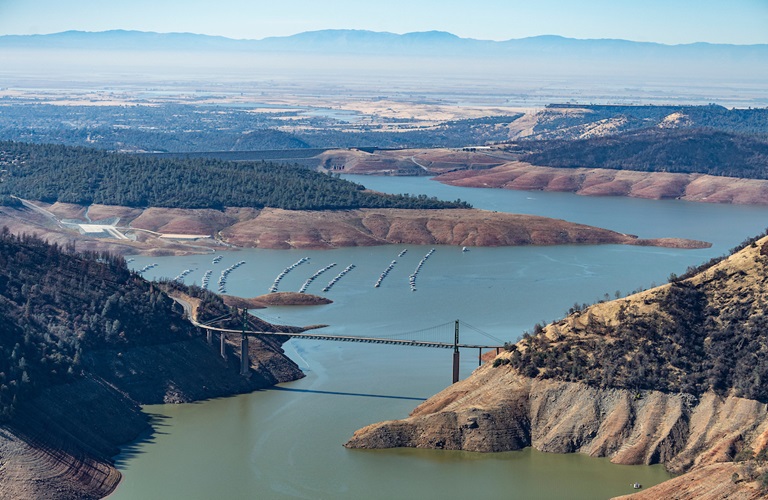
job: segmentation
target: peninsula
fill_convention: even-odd
[[[605,457],[622,464],[663,464],[672,472],[683,475],[643,492],[637,498],[662,498],[673,494],[679,498],[761,498],[768,483],[768,394],[761,380],[768,375],[768,365],[757,354],[766,343],[765,306],[768,290],[768,236],[746,242],[743,248],[721,261],[713,260],[660,287],[620,299],[573,310],[568,317],[546,326],[536,325],[533,332],[476,370],[469,378],[451,386],[417,407],[407,419],[370,425],[356,432],[346,446],[350,448],[416,447],[487,452],[514,450],[530,446],[542,451],[562,453],[576,452]]]
[[[35,233],[64,245],[76,240],[79,248],[127,254],[142,253],[160,255],[207,252],[232,247],[323,249],[390,244],[433,244],[471,246],[586,244],[629,244],[700,248],[708,243],[670,239],[643,239],[617,232],[543,217],[475,210],[461,200],[443,201],[425,196],[393,195],[377,193],[334,175],[319,173],[302,167],[255,162],[229,162],[212,159],[180,159],[141,157],[73,147],[0,142],[4,168],[0,185],[0,222],[16,233]]]
[[[473,147],[421,149],[386,149],[364,148],[327,151],[317,156],[317,163],[324,169],[362,175],[433,175],[437,181],[456,186],[568,192],[589,196],[624,196],[649,199],[676,199],[707,203],[768,204],[768,174],[765,164],[768,147],[765,124],[768,117],[767,109],[727,109],[718,105],[698,106],[649,105],[645,106],[553,104],[541,110],[529,112],[506,125],[509,139],[490,142]]]
[[[165,285],[150,283],[128,270],[124,258],[104,253],[76,253],[30,236],[14,236],[5,229],[0,235],[0,351],[0,458],[0,498],[102,498],[114,490],[121,478],[111,459],[119,451],[117,447],[153,432],[149,417],[141,411],[140,405],[188,402],[243,393],[304,377],[297,365],[283,354],[280,337],[253,339],[249,346],[249,376],[241,376],[239,368],[239,339],[231,338],[212,346],[185,318],[183,309],[165,293],[183,294],[196,304],[195,315],[202,320],[217,318],[230,311],[218,296],[200,289],[172,283]],[[300,328],[280,327],[252,318],[262,331],[304,331]]]

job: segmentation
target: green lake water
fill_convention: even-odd
[[[308,375],[305,379],[250,394],[192,404],[147,406],[156,421],[156,433],[127,447],[115,460],[125,479],[110,499],[300,498],[315,499],[506,498],[604,498],[632,492],[631,482],[652,485],[670,477],[661,466],[622,466],[588,456],[547,454],[532,450],[495,454],[414,450],[347,450],[341,446],[356,429],[377,421],[405,417],[417,404],[450,384],[452,351],[375,345],[296,340],[286,343],[286,351]],[[420,330],[459,319],[502,340],[516,340],[535,323],[558,319],[572,305],[663,283],[667,277],[722,253],[768,226],[768,208],[609,198],[588,198],[568,194],[455,188],[422,178],[352,178],[370,188],[393,193],[408,192],[469,201],[479,208],[556,217],[647,237],[682,237],[711,241],[712,249],[684,250],[614,245],[459,249],[455,247],[390,246],[319,251],[246,250],[221,253],[223,260],[214,266],[211,255],[157,258],[135,256],[134,269],[157,262],[158,266],[145,274],[148,278],[173,277],[190,268],[186,283],[199,283],[205,270],[213,270],[212,287],[222,269],[241,260],[247,263],[229,274],[228,293],[248,297],[265,294],[280,271],[305,256],[311,259],[290,272],[280,283],[280,291],[297,291],[312,273],[332,263],[338,264],[311,284],[306,292],[328,296],[334,304],[303,308],[277,307],[253,312],[271,322],[295,325],[328,324],[327,333],[376,336]],[[407,277],[431,247],[436,250],[419,272],[416,293],[410,290]],[[477,365],[477,352],[462,352],[461,376],[466,378]],[[357,266],[325,294],[320,289],[350,263]],[[379,288],[372,285],[392,260],[398,261]],[[482,342],[485,338],[465,327],[461,340]]]

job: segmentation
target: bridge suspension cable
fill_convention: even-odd
[[[473,331],[481,335],[494,341],[501,345],[505,344],[506,342],[482,330],[467,323],[463,321],[459,320],[461,326]]]
[[[208,326],[212,326],[224,320],[233,318],[235,314],[231,313],[227,313],[214,319],[201,324],[201,325]]]
[[[404,339],[439,342],[440,341],[449,342],[453,335],[454,322],[447,322],[442,324],[410,331],[379,336],[379,338],[394,339]]]
[[[252,322],[254,318],[249,318],[244,308],[242,315],[241,329],[227,328],[212,325],[227,319],[240,319],[240,314],[236,312],[221,316],[205,323],[201,323],[193,319],[191,314],[187,315],[189,320],[194,326],[207,330],[209,344],[211,340],[211,332],[219,332],[221,354],[226,360],[225,338],[226,334],[241,334],[241,374],[245,376],[249,374],[250,364],[248,353],[248,337],[273,336],[280,336],[303,339],[385,344],[407,346],[453,349],[453,383],[459,381],[459,349],[468,348],[478,349],[478,363],[482,363],[482,349],[494,349],[498,351],[505,346],[503,341],[473,326],[458,320],[430,327],[378,337],[373,337],[300,332],[278,332],[258,331],[259,326]],[[495,341],[497,345],[488,345],[460,343],[459,338],[459,325],[463,325],[476,333]],[[413,337],[423,337],[427,334],[432,337],[438,336],[445,340],[445,332],[452,330],[454,335],[452,342],[433,340],[419,340]],[[180,299],[174,298],[189,310],[189,305]]]

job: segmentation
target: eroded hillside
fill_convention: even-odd
[[[444,390],[416,408],[408,419],[375,424],[357,431],[346,446],[354,448],[417,447],[482,451],[505,451],[531,446],[547,452],[574,452],[610,457],[613,462],[628,464],[664,463],[673,472],[698,471],[722,462],[733,479],[729,488],[710,488],[755,499],[761,495],[758,480],[764,472],[768,441],[768,398],[763,381],[768,375],[768,334],[765,324],[768,289],[768,237],[761,238],[720,262],[711,262],[666,285],[624,298],[573,311],[566,319],[537,329],[478,370],[470,377]],[[676,493],[701,484],[678,482]],[[693,492],[679,498],[695,498]]]
[[[250,342],[249,352],[252,362],[248,377],[239,375],[236,338],[225,342],[225,356],[220,355],[220,345],[211,346],[184,317],[182,307],[169,297],[160,285],[149,283],[127,269],[124,258],[104,253],[73,253],[73,249],[50,245],[33,236],[14,236],[6,229],[0,233],[0,403],[0,498],[100,498],[113,491],[121,477],[110,458],[120,450],[116,447],[152,430],[139,405],[191,401],[242,393],[303,377],[298,367],[283,354],[280,337]],[[177,284],[171,286],[195,299],[201,320],[217,318],[230,311],[217,295]],[[260,331],[288,331],[253,318]]]

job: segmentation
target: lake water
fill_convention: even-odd
[[[125,448],[116,463],[125,476],[113,499],[180,498],[263,498],[380,499],[499,497],[510,498],[603,498],[633,492],[629,483],[655,484],[669,477],[662,467],[621,466],[579,455],[544,454],[531,450],[498,454],[483,454],[421,450],[347,450],[341,446],[356,429],[376,421],[404,417],[420,402],[450,384],[452,351],[300,340],[286,343],[286,350],[308,375],[305,379],[251,394],[185,405],[159,405],[145,407],[157,420],[155,435]],[[278,307],[254,312],[271,322],[296,325],[328,324],[327,333],[378,336],[418,330],[459,319],[500,339],[515,340],[535,323],[557,319],[575,302],[588,302],[664,282],[667,276],[724,253],[744,239],[762,231],[768,224],[768,208],[635,200],[623,198],[588,198],[568,194],[455,188],[422,178],[351,178],[373,189],[395,193],[422,193],[446,199],[462,198],[484,209],[551,216],[649,237],[683,237],[711,241],[712,249],[683,250],[613,245],[460,249],[438,245],[418,276],[416,293],[410,290],[407,277],[431,247],[393,246],[316,251],[246,250],[222,253],[222,262],[212,265],[210,255],[161,258],[136,257],[131,265],[137,269],[155,261],[159,266],[146,273],[147,278],[173,277],[190,268],[186,283],[199,283],[206,269],[213,270],[212,285],[221,270],[240,260],[247,263],[230,274],[226,293],[249,297],[265,293],[281,270],[305,256],[310,258],[280,281],[280,291],[296,291],[313,272],[335,262],[337,266],[323,274],[306,290],[335,300],[331,305],[301,308]],[[477,365],[477,352],[462,352],[461,377],[467,377]],[[320,289],[350,263],[357,265],[326,294]],[[392,260],[398,262],[377,289],[372,285]],[[462,328],[462,341],[484,341],[470,329]]]

